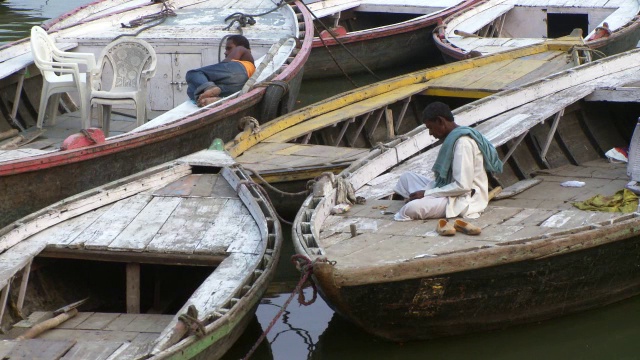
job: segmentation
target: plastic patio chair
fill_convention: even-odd
[[[38,26],[34,26],[31,30],[31,48],[35,63],[41,72],[43,80],[43,84],[36,127],[42,128],[45,114],[48,114],[50,124],[54,125],[61,92],[78,91],[80,98],[80,107],[83,124],[83,128],[88,128],[90,124],[89,108],[90,74],[95,67],[95,56],[90,53],[75,53],[62,51],[57,48],[47,32]],[[87,68],[82,72],[79,65],[83,65]],[[53,101],[48,101],[53,94]],[[49,103],[49,111],[46,110]]]
[[[113,42],[103,49],[99,61],[99,65],[94,72],[90,104],[98,106],[98,118],[106,136],[109,131],[111,107],[133,103],[136,109],[137,126],[142,126],[147,119],[148,112],[147,105],[148,81],[155,75],[157,60],[156,54],[152,46],[145,41],[135,38],[123,38]],[[102,80],[107,64],[111,67],[113,78],[110,90],[102,90],[103,84]]]

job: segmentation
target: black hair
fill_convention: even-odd
[[[250,49],[250,45],[248,39],[245,37],[241,35],[232,35],[227,38],[227,41],[231,41],[237,46],[242,46],[246,48],[246,49]]]
[[[422,122],[433,121],[438,117],[442,117],[449,121],[454,122],[454,117],[448,105],[441,102],[432,102],[423,110],[422,117]]]

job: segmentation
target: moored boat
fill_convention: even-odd
[[[64,95],[58,107],[66,109],[68,113],[58,115],[58,124],[44,124],[44,134],[35,126],[42,82],[39,71],[34,64],[28,38],[0,48],[0,103],[3,110],[0,116],[0,132],[20,130],[20,134],[9,141],[8,148],[0,151],[0,227],[60,199],[205,148],[216,138],[230,140],[238,131],[236,122],[247,114],[265,121],[292,108],[299,88],[303,66],[309,54],[312,40],[311,20],[305,8],[285,3],[273,4],[260,1],[234,1],[210,0],[197,2],[176,0],[171,2],[96,2],[48,24],[49,35],[61,51],[97,54],[114,39],[132,37],[144,40],[153,46],[158,60],[156,75],[150,80],[148,106],[153,116],[152,120],[137,129],[133,121],[113,122],[111,137],[94,145],[61,151],[59,147],[64,139],[82,129],[82,120],[77,116],[78,100]],[[187,100],[185,74],[187,70],[220,61],[225,36],[242,33],[248,38],[258,69],[249,81],[256,85],[202,108]],[[253,19],[257,22],[241,28],[239,21],[256,12],[269,13]],[[150,20],[138,28],[134,25]],[[10,141],[19,140],[17,145]]]
[[[503,188],[478,219],[468,220],[483,230],[476,237],[457,232],[454,237],[442,237],[435,232],[437,220],[395,222],[392,216],[405,202],[393,198],[393,188],[401,174],[410,171],[429,176],[439,150],[435,140],[424,127],[419,127],[394,144],[375,150],[346,169],[341,176],[356,189],[356,194],[366,199],[366,205],[354,205],[344,214],[331,214],[336,202],[336,189],[327,179],[305,201],[294,222],[293,237],[296,252],[317,260],[314,266],[314,279],[323,297],[338,313],[370,333],[395,341],[425,339],[507,327],[512,325],[543,320],[612,303],[640,293],[637,249],[640,241],[636,235],[640,227],[639,213],[604,212],[579,210],[572,204],[600,194],[608,196],[624,188],[628,181],[626,164],[608,162],[603,154],[611,148],[628,144],[640,110],[637,85],[640,81],[640,51],[634,50],[564,71],[517,88],[498,93],[454,110],[456,124],[474,126],[492,142],[505,164],[505,171],[491,178],[492,186]],[[582,181],[584,186],[571,188],[560,185],[567,180]]]
[[[444,18],[477,2],[479,0],[409,1],[370,1],[324,0],[307,4],[308,8],[318,19],[314,24],[318,30],[314,39],[312,53],[305,69],[304,79],[322,78],[329,76],[343,76],[343,71],[349,74],[368,71],[359,61],[373,71],[393,67],[412,62],[434,63],[433,58],[440,57],[431,37],[431,32]],[[327,31],[332,31],[335,37],[331,36]]]
[[[485,55],[542,42],[546,39],[557,38],[571,34],[575,29],[584,37],[585,45],[596,51],[599,57],[615,54],[635,48],[640,40],[640,3],[636,0],[594,1],[559,1],[539,0],[531,1],[509,0],[486,0],[446,18],[433,36],[435,43],[442,53],[446,61],[454,61],[470,56]]]
[[[496,93],[504,89],[517,88],[530,81],[577,65],[589,59],[590,54],[579,49],[582,39],[555,40],[511,51],[418,71],[343,93],[280,117],[257,128],[249,128],[226,146],[228,150],[246,168],[259,173],[264,180],[288,192],[303,192],[308,182],[324,172],[338,173],[368,151],[392,140],[401,141],[405,134],[420,124],[420,109],[430,102],[436,100],[446,102],[453,108]],[[293,198],[274,190],[269,194],[279,210],[295,214],[306,195],[299,195]]]
[[[219,359],[242,333],[249,322],[255,320],[254,312],[275,271],[282,242],[280,225],[272,207],[228,154],[215,150],[204,150],[77,195],[34,213],[0,230],[0,285],[2,289],[0,315],[10,330],[1,337],[0,346],[5,357],[55,359],[64,357],[82,359]]]

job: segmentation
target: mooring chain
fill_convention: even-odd
[[[291,261],[301,273],[301,277],[294,290],[270,323],[265,329],[262,334],[254,345],[243,359],[246,360],[251,357],[259,345],[265,339],[267,334],[273,327],[289,305],[296,294],[298,294],[298,302],[302,305],[307,306],[313,303],[317,297],[317,289],[314,283],[308,279],[313,275],[313,268],[316,263],[320,262],[327,263],[331,265],[335,265],[336,261],[330,261],[325,258],[317,258],[312,261],[304,255],[296,254],[291,257]],[[307,281],[311,284],[313,291],[312,300],[306,301],[302,290]]]

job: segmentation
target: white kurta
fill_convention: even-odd
[[[477,218],[488,204],[488,181],[484,166],[483,156],[475,141],[467,136],[461,136],[454,145],[454,153],[452,165],[452,182],[439,188],[433,188],[433,180],[417,174],[412,174],[408,176],[403,175],[396,186],[395,191],[406,198],[410,193],[420,190],[425,190],[425,199],[420,199],[409,202],[396,214],[396,220],[407,220],[415,218],[415,214],[432,215],[428,217],[440,217],[437,213],[442,204],[442,197],[447,199],[444,215],[448,218],[459,216],[467,218]],[[470,195],[474,189],[474,196]]]

